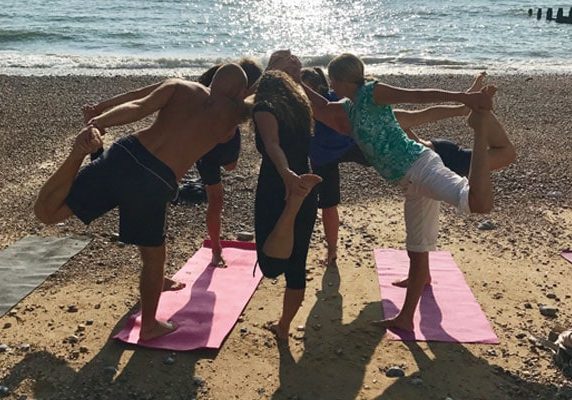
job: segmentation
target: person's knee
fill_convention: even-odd
[[[262,251],[258,251],[258,264],[262,273],[264,277],[271,279],[275,279],[280,275],[285,272],[284,264],[284,260],[276,259],[266,256]]]
[[[515,162],[517,158],[517,153],[515,148],[511,143],[505,150],[505,156],[506,164],[509,165]]]
[[[51,220],[50,215],[47,211],[45,207],[43,205],[38,199],[34,204],[33,210],[34,214],[39,221],[45,224],[49,225],[53,223]]]
[[[36,200],[33,209],[34,214],[39,221],[47,225],[52,225],[60,222],[60,218],[55,214],[57,213],[52,212],[46,207],[44,203],[39,200]]]

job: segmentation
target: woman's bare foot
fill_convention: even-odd
[[[371,324],[377,326],[387,329],[400,329],[405,331],[414,332],[414,326],[412,320],[408,320],[398,315],[397,317],[390,319],[372,321]]]
[[[485,85],[485,82],[487,75],[485,71],[483,71],[476,75],[472,84],[468,90],[468,92],[477,92],[481,90]]]
[[[222,256],[222,250],[218,251],[214,250],[212,252],[212,257],[209,266],[219,268],[226,268],[227,266],[226,262]]]
[[[170,278],[164,277],[163,291],[176,291],[181,290],[186,287],[186,283],[176,281]]]
[[[487,75],[485,71],[483,71],[476,75],[472,84],[468,90],[467,91],[468,93],[481,91],[485,85],[485,82]],[[470,107],[466,106],[465,105],[463,109],[465,114],[463,115],[468,116],[471,111]]]
[[[154,321],[153,327],[147,328],[141,328],[140,335],[140,341],[146,341],[160,337],[168,334],[176,330],[177,326],[173,322],[169,321],[164,322],[162,321]]]
[[[310,193],[313,188],[318,184],[322,182],[322,178],[320,176],[313,174],[304,174],[299,176],[305,186],[307,187],[308,193]]]
[[[408,278],[404,278],[404,279],[392,282],[392,285],[398,287],[407,288],[408,286]],[[425,284],[426,285],[430,285],[431,283],[431,277],[428,277],[428,279]]]
[[[288,340],[289,336],[289,327],[285,328],[281,326],[279,322],[273,321],[272,322],[268,322],[266,325],[266,329],[267,329],[274,334],[277,340],[286,341]]]

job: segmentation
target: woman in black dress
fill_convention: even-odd
[[[306,277],[306,260],[317,211],[317,194],[311,188],[321,180],[315,175],[311,175],[308,156],[313,124],[310,104],[302,88],[286,73],[279,71],[268,71],[262,76],[255,94],[255,104],[253,110],[256,135],[256,146],[262,157],[255,202],[255,227],[258,261],[264,276],[274,278],[285,273],[286,283],[282,316],[272,329],[279,339],[287,339],[290,325],[302,302],[304,296]]]

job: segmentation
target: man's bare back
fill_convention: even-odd
[[[150,127],[134,133],[148,150],[172,169],[179,181],[197,160],[219,143],[227,141],[229,136],[233,134],[236,126],[244,117],[245,111],[244,104],[240,101],[221,96],[212,96],[208,89],[199,84],[182,80],[174,80],[171,85],[175,85],[174,92],[165,107],[160,110],[156,119]]]

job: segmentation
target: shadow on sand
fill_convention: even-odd
[[[206,389],[204,382],[200,377],[194,376],[196,364],[202,360],[215,359],[219,350],[201,350],[190,352],[179,352],[175,355],[168,351],[148,349],[131,345],[126,345],[111,338],[126,325],[130,315],[140,306],[136,305],[117,323],[103,348],[83,367],[77,371],[70,367],[66,359],[58,357],[47,351],[40,351],[28,354],[24,359],[11,369],[10,373],[1,383],[11,389],[23,386],[32,392],[37,399],[166,399],[193,399]],[[199,300],[191,296],[188,302],[200,304],[201,322],[210,314],[211,321],[214,307],[214,294],[206,291],[211,280],[214,268],[206,268],[193,285],[193,289],[203,289],[203,294]],[[171,356],[175,360],[174,365],[165,361]]]

